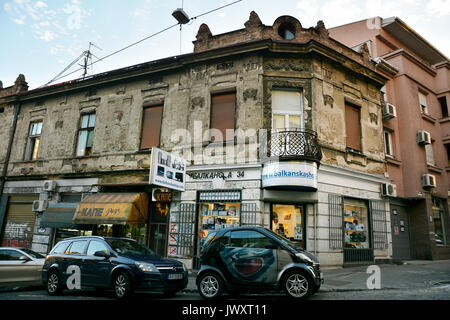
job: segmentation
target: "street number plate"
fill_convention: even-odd
[[[183,274],[169,274],[168,277],[169,280],[176,280],[183,279]]]

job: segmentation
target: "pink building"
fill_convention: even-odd
[[[385,156],[388,176],[391,182],[382,186],[380,192],[390,199],[393,259],[450,259],[450,237],[448,201],[450,182],[450,119],[448,107],[450,100],[450,62],[447,57],[397,17],[385,18],[376,17],[329,29],[331,37],[358,51],[368,50],[372,58],[378,63],[379,71],[390,79],[382,90],[383,121],[385,144]]]

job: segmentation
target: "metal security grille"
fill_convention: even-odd
[[[178,210],[172,211],[170,220],[169,233],[168,255],[185,258],[189,258],[193,256],[195,230],[196,214],[196,205],[193,203],[181,203]]]
[[[241,206],[241,213],[240,222],[242,226],[246,225],[251,226],[262,225],[262,222],[258,222],[257,218],[259,214],[259,211],[257,211],[257,204],[255,203],[242,203]]]
[[[334,249],[343,249],[343,232],[342,228],[343,224],[343,218],[342,214],[343,210],[343,203],[341,195],[330,194],[328,195],[329,217],[329,248]]]
[[[207,191],[203,191],[199,192],[199,195],[198,202],[208,203],[209,202],[240,202],[241,198],[241,191],[239,190],[209,190]]]
[[[373,249],[384,249],[388,248],[387,232],[386,219],[386,215],[387,215],[385,203],[384,201],[371,201],[370,204],[371,208],[373,231]]]

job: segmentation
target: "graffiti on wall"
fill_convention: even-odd
[[[3,240],[2,242],[2,246],[19,247],[29,247],[29,240],[33,231],[29,224],[25,222],[20,222],[8,221],[5,227]]]

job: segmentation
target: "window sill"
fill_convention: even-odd
[[[395,157],[386,155],[385,159],[387,163],[397,166],[400,166],[401,164],[401,160],[396,159]]]
[[[443,169],[440,168],[433,165],[427,164],[427,166],[428,170],[436,173],[441,174],[443,170]]]
[[[423,113],[422,114],[422,118],[427,121],[433,124],[434,125],[436,123],[436,119],[427,114]]]
[[[439,122],[442,123],[450,122],[450,117],[447,117],[439,119]]]

